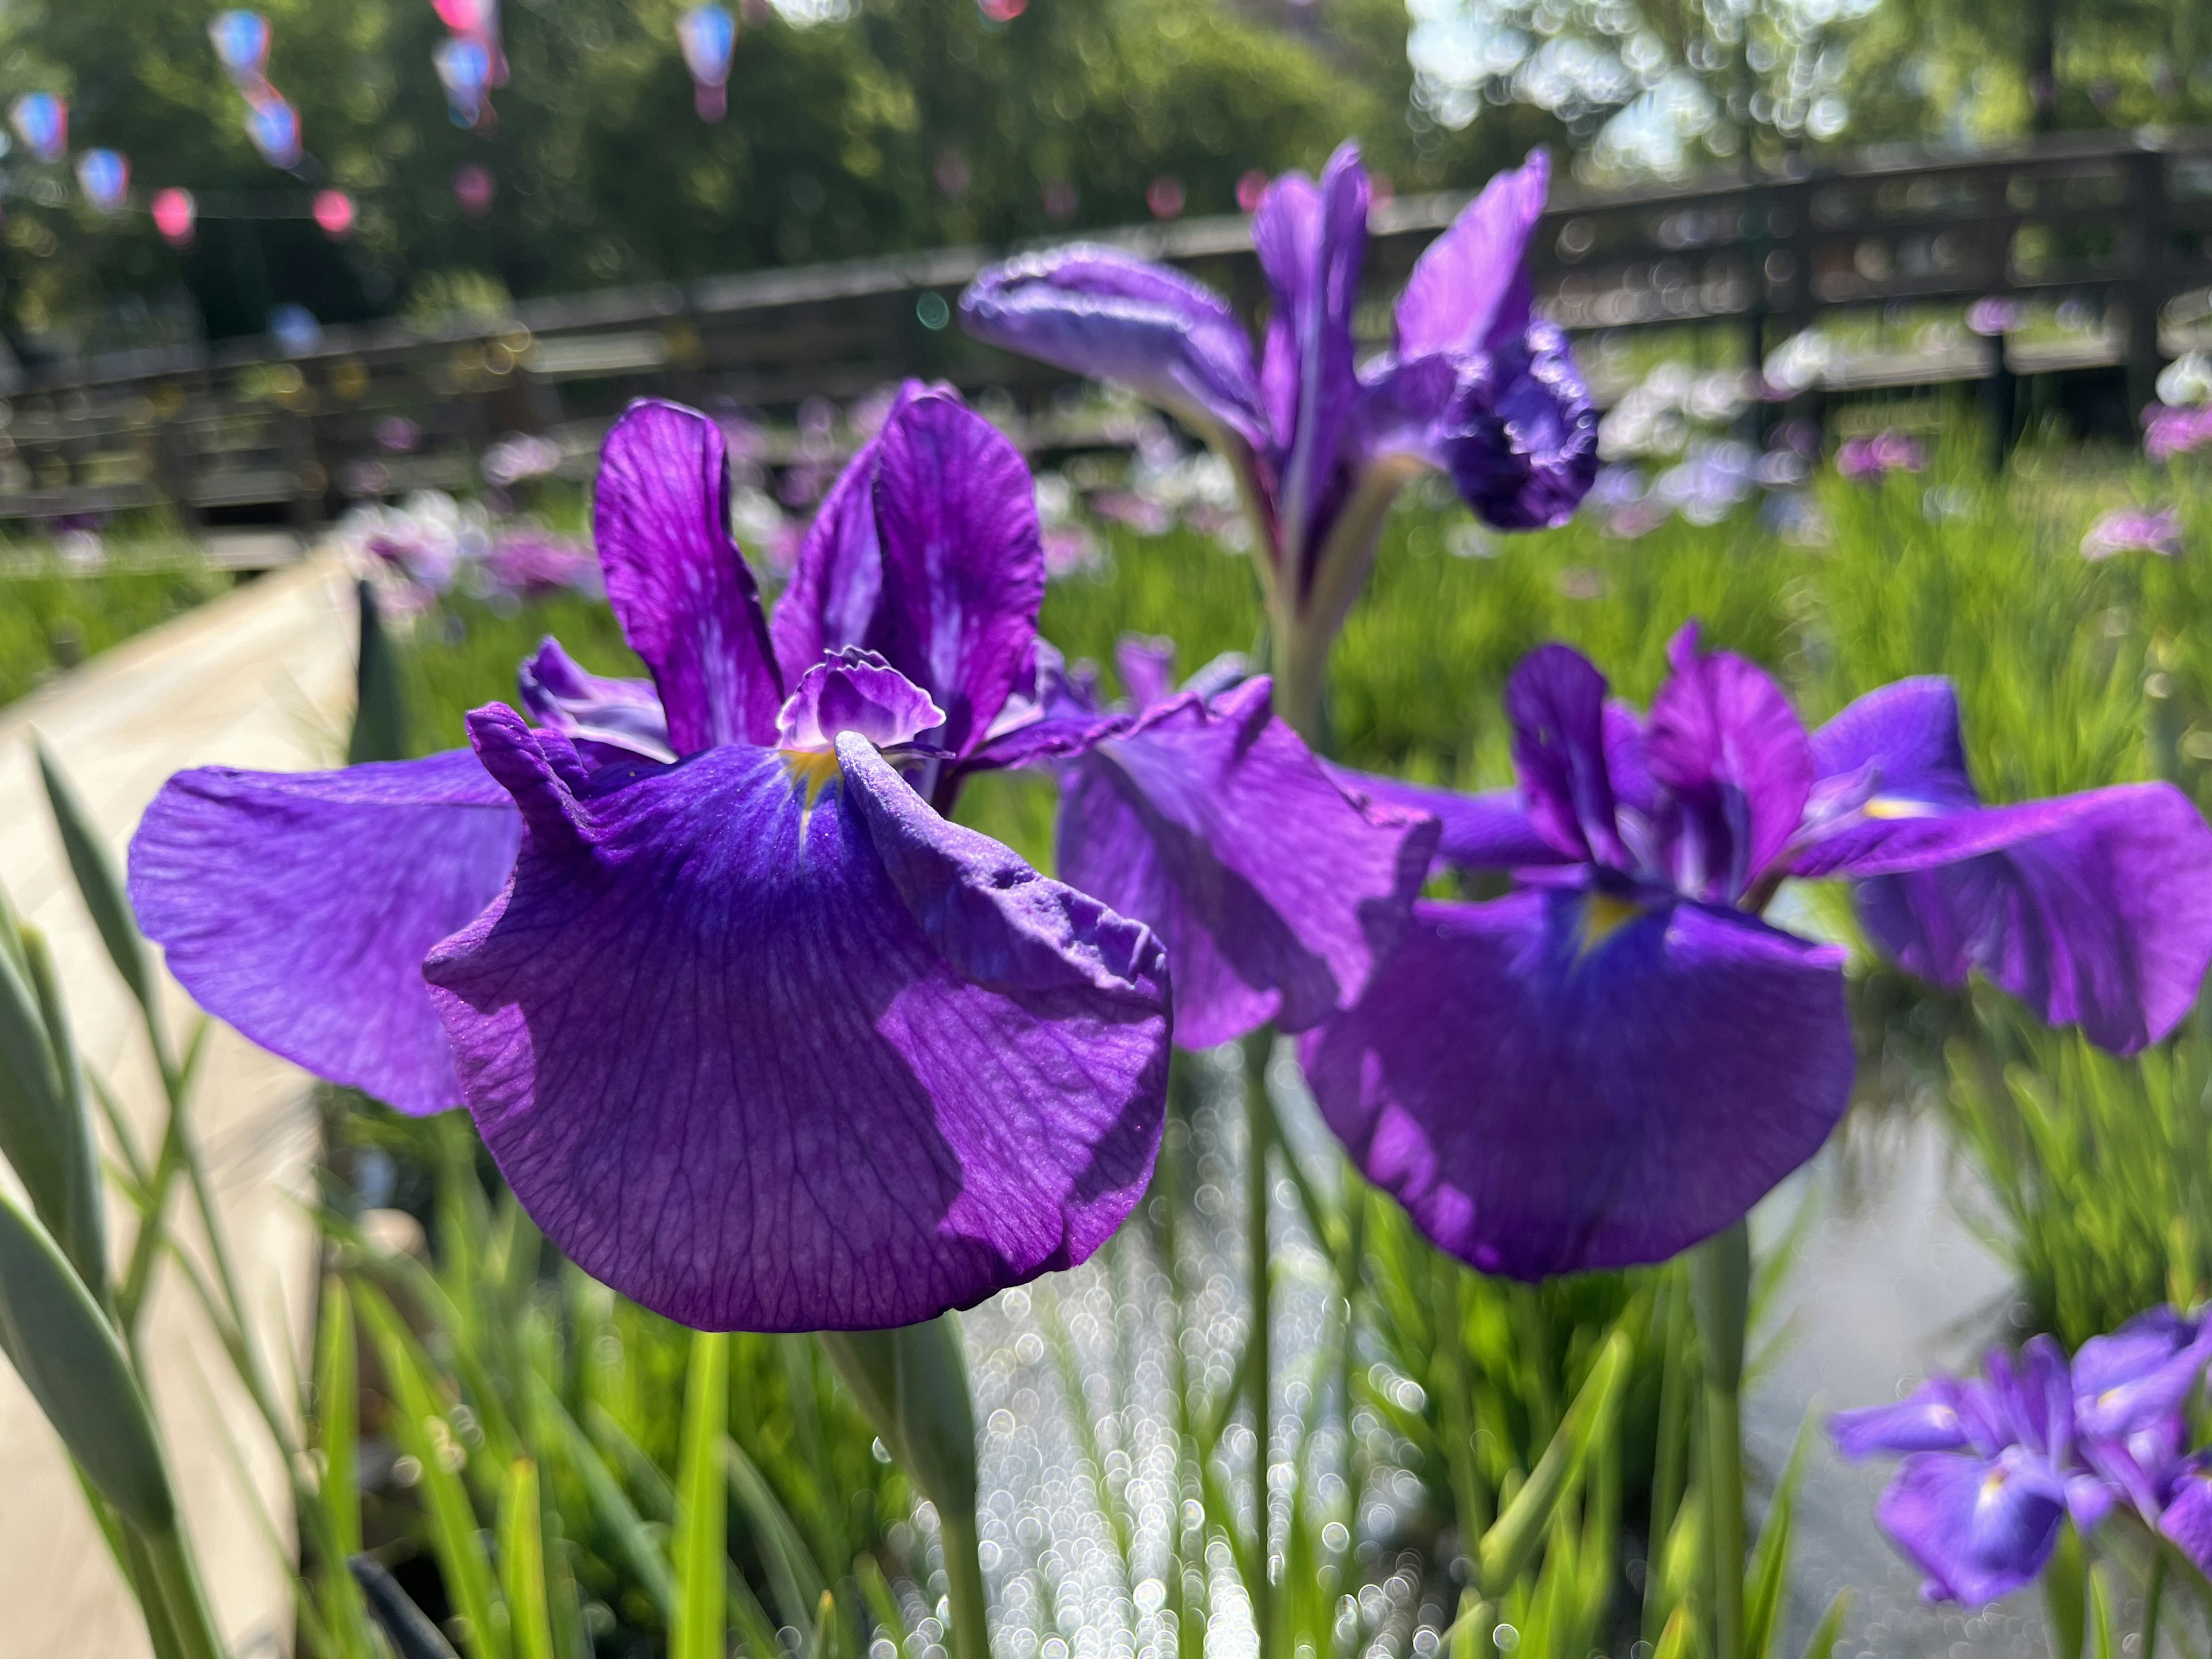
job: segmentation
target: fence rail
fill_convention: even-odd
[[[848,399],[904,374],[947,379],[972,393],[999,387],[1034,408],[1065,378],[964,338],[948,316],[960,289],[996,253],[965,248],[521,302],[508,316],[425,332],[395,321],[328,329],[314,350],[284,357],[262,339],[152,349],[0,374],[0,519],[25,520],[167,505],[191,527],[270,517],[312,526],[355,495],[469,482],[487,443],[508,430],[557,435],[581,468],[603,425],[629,397],[651,393],[785,412],[811,395]],[[2212,133],[2075,136],[1966,155],[1869,152],[1832,170],[1721,178],[1625,195],[1559,190],[1531,246],[1539,302],[1571,331],[1732,323],[1758,354],[1835,311],[1995,296],[2081,298],[2102,320],[2096,331],[2065,342],[1962,342],[1831,370],[1827,385],[1910,386],[2080,368],[2122,367],[2139,405],[2161,360],[2212,337]],[[1190,269],[1255,313],[1264,293],[1241,216],[1135,228],[1100,238]],[[1368,276],[1378,297],[1393,289],[1467,198],[1448,194],[1395,199],[1372,215]],[[398,416],[423,434],[413,453],[395,455],[378,443],[378,424]],[[1363,332],[1386,334],[1388,313],[1378,302],[1362,311]]]

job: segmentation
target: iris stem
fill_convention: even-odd
[[[1248,1250],[1252,1317],[1246,1381],[1255,1442],[1253,1467],[1253,1489],[1255,1536],[1254,1582],[1248,1587],[1261,1659],[1269,1659],[1274,1652],[1271,1572],[1271,1522],[1268,1480],[1271,1447],[1271,1322],[1268,1153],[1272,1139],[1272,1114],[1267,1093],[1267,1070],[1273,1043],[1273,1029],[1269,1025],[1245,1037],[1243,1047],[1248,1133],[1247,1204]]]
[[[2155,1659],[2163,1595],[2167,1570],[2167,1553],[2163,1542],[2154,1538],[2153,1563],[2147,1590],[2140,1650],[2143,1659]]]
[[[1712,1623],[1714,1659],[1744,1659],[1745,1522],[1740,1397],[1747,1322],[1751,1267],[1747,1224],[1741,1219],[1691,1251],[1692,1300],[1702,1350],[1704,1416],[1702,1499],[1705,1506],[1713,1589]]]
[[[978,1528],[972,1508],[963,1511],[956,1505],[939,1505],[939,1515],[947,1582],[953,1659],[991,1659],[988,1616],[988,1597],[979,1559]]]

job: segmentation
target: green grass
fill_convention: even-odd
[[[67,574],[57,570],[0,575],[0,706],[27,694],[49,677],[226,591],[234,584],[229,574],[189,568],[152,571],[111,571],[92,575]]]

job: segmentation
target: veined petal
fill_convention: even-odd
[[[938,745],[963,754],[981,741],[1028,661],[1047,581],[1032,481],[1020,454],[996,428],[952,398],[931,392],[903,404],[883,430],[873,495],[883,556],[884,655],[946,711]]]
[[[1923,1453],[1907,1458],[1876,1504],[1876,1518],[1905,1553],[1928,1574],[1941,1597],[1983,1606],[2033,1582],[2048,1560],[2067,1509],[2062,1488],[2031,1467],[2031,1460],[2015,1449],[1994,1460],[1943,1453]]]
[[[502,901],[427,966],[485,1143],[538,1224],[587,1271],[657,1311],[700,1328],[873,1328],[911,1323],[1085,1257],[1132,1207],[1148,1177],[1163,1120],[1167,1036],[1164,995],[1137,929],[893,799],[904,786],[849,734],[827,779],[760,749],[725,746],[620,788],[594,791],[503,709],[471,717],[484,764],[513,791],[528,826],[513,887]],[[933,908],[918,915],[892,866],[912,875]]]
[[[1555,526],[1566,522],[1595,480],[1598,464],[1596,411],[1564,334],[1547,322],[1535,320],[1518,337],[1499,341],[1479,371],[1464,374],[1437,434],[1437,452],[1463,500],[1488,524],[1508,531]]]
[[[1947,1377],[1932,1378],[1910,1397],[1893,1404],[1838,1413],[1828,1419],[1829,1436],[1841,1455],[1855,1461],[1875,1454],[1968,1450],[1973,1444],[1963,1396],[1972,1385]]]
[[[666,714],[671,743],[679,755],[722,743],[773,744],[776,714],[784,696],[755,581],[729,532],[729,487],[723,437],[718,425],[696,411],[656,399],[630,404],[605,441],[595,499],[594,532],[608,595],[630,644],[651,670]]]
[[[1738,913],[1677,902],[1656,891],[1528,890],[1487,904],[1417,903],[1413,925],[1358,1006],[1304,1038],[1301,1057],[1322,1114],[1368,1177],[1399,1198],[1430,1239],[1481,1270],[1522,1278],[1664,1260],[1731,1223],[1820,1146],[1847,1104],[1854,1061],[1838,951],[1811,945]]]
[[[1851,875],[1859,911],[1871,937],[1906,970],[1947,987],[1962,987],[1974,968],[2054,1024],[2075,1023],[2099,1046],[2126,1054],[2167,1035],[2192,1006],[2212,957],[2212,832],[2179,791],[2164,783],[2119,787],[2043,802],[1959,811],[1940,817],[1872,823],[1818,845],[1797,860],[1800,873]]]
[[[554,639],[548,636],[520,671],[520,695],[531,719],[541,726],[560,732],[579,744],[594,744],[622,755],[668,763],[676,757],[668,738],[666,717],[651,680],[596,676],[581,668]]]
[[[170,970],[203,1007],[259,1044],[326,1079],[355,1087],[417,1115],[462,1103],[453,1059],[421,972],[430,947],[473,921],[498,894],[514,865],[521,828],[511,800],[466,750],[410,762],[366,764],[326,773],[273,774],[209,768],[173,776],[149,809],[131,846],[129,893],[141,927],[165,950]]]
[[[1071,884],[1152,926],[1164,941],[1172,969],[1177,1043],[1194,1050],[1239,1036],[1270,1019],[1298,1030],[1358,1000],[1400,934],[1431,859],[1437,830],[1426,817],[1351,799],[1271,709],[1267,680],[1249,681],[1212,702],[1186,693],[1117,730],[1064,772],[1058,829],[1059,869]]]
[[[963,326],[978,337],[1079,374],[1119,382],[1201,428],[1215,428],[1256,450],[1267,441],[1248,336],[1224,298],[1178,271],[1109,247],[1079,244],[1005,263],[983,272],[961,297]]]
[[[1520,168],[1494,175],[1478,197],[1420,256],[1395,307],[1396,351],[1402,359],[1437,352],[1470,354],[1489,349],[1495,338],[1517,337],[1528,322],[1529,300],[1523,264],[1528,241],[1546,204],[1549,179],[1548,156],[1533,150]]]
[[[1440,826],[1435,862],[1473,871],[1505,872],[1525,867],[1568,865],[1577,860],[1540,833],[1517,790],[1499,790],[1466,793],[1323,763],[1328,774],[1346,791],[1436,817]]]
[[[1814,753],[1802,726],[1778,686],[1760,667],[1733,653],[1699,652],[1694,623],[1678,635],[1670,651],[1674,673],[1656,695],[1645,732],[1644,750],[1652,775],[1680,805],[1685,817],[1675,847],[1677,885],[1714,902],[1734,902],[1781,854],[1798,829],[1814,779]]]
[[[1514,727],[1513,754],[1529,818],[1547,841],[1573,857],[1626,867],[1629,857],[1620,835],[1610,769],[1606,679],[1587,659],[1565,645],[1552,644],[1528,653],[1516,667],[1507,683],[1504,708]]]
[[[1271,184],[1253,218],[1253,243],[1273,297],[1273,313],[1264,347],[1260,384],[1273,436],[1279,510],[1285,544],[1312,556],[1329,499],[1342,489],[1339,475],[1343,441],[1358,392],[1352,322],[1365,246],[1370,184],[1355,145],[1346,143],[1332,155],[1317,185],[1301,174],[1288,174]]]
[[[874,477],[883,438],[880,429],[855,453],[825,495],[801,544],[790,580],[778,599],[769,627],[785,684],[795,686],[799,677],[830,651],[851,645],[882,651],[884,642],[881,614],[882,559],[874,501]],[[908,379],[896,394],[891,416],[929,389],[923,381]]]

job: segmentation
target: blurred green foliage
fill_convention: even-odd
[[[24,695],[48,677],[231,588],[234,580],[228,573],[185,567],[173,569],[79,575],[52,571],[31,574],[0,574],[0,706]]]

